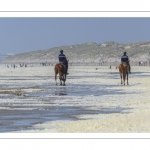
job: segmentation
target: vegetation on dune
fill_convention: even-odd
[[[79,61],[83,61],[87,62],[92,61],[106,60],[111,59],[120,59],[120,58],[125,50],[130,57],[130,58],[134,59],[138,58],[139,59],[143,57],[146,60],[148,60],[150,56],[150,42],[142,42],[126,44],[122,44],[115,42],[107,42],[99,44],[98,44],[94,42],[88,42],[90,43],[81,44],[66,46],[56,47],[45,50],[39,50],[26,53],[23,53],[12,56],[7,57],[4,61],[5,62],[23,62],[21,61],[28,62],[46,62],[44,61],[51,62],[55,62],[58,58],[58,54],[59,56],[60,49],[63,49],[65,54],[67,58],[74,62]]]

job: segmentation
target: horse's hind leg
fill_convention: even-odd
[[[57,73],[55,73],[55,85],[57,85]]]
[[[127,85],[129,85],[128,80],[128,72],[127,75]]]
[[[63,86],[65,86],[65,78],[63,81]]]
[[[122,74],[120,74],[121,82],[122,85]]]
[[[62,85],[62,80],[60,76],[60,85]]]
[[[126,76],[127,75],[123,74],[123,78],[124,84],[125,86],[125,80]]]

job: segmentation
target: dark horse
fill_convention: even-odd
[[[70,60],[64,60],[63,64],[61,63],[56,64],[54,68],[55,76],[56,86],[57,84],[57,74],[59,74],[60,84],[61,85],[65,85],[66,78],[67,70],[66,66],[68,66],[68,61]],[[63,84],[62,82],[63,80]],[[64,65],[65,64],[67,65]]]
[[[123,84],[122,79],[123,78],[124,84],[125,86],[125,80],[127,75],[127,86],[128,84],[128,79],[129,71],[129,67],[126,62],[124,62],[118,66],[120,74],[121,80],[121,84]]]

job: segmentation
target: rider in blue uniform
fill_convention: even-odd
[[[68,71],[68,64],[64,63],[64,61],[68,59],[66,57],[63,53],[63,50],[60,50],[60,53],[58,57],[59,59],[59,63],[61,63],[65,65],[67,70],[67,74],[69,74]]]
[[[127,55],[126,54],[128,53],[124,52],[123,57],[122,55],[121,60],[122,64],[124,62],[126,62],[129,67],[129,73],[131,73],[131,68],[129,63],[129,59]]]

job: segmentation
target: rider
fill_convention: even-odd
[[[59,57],[59,63],[61,63],[65,65],[67,70],[67,74],[69,74],[68,71],[68,64],[64,63],[64,61],[68,59],[66,57],[63,53],[63,50],[61,48],[60,53],[58,59]]]
[[[129,59],[127,55],[126,54],[128,53],[124,52],[123,57],[122,55],[121,60],[122,64],[124,62],[126,62],[129,67],[129,73],[131,73],[131,68],[129,63]]]

